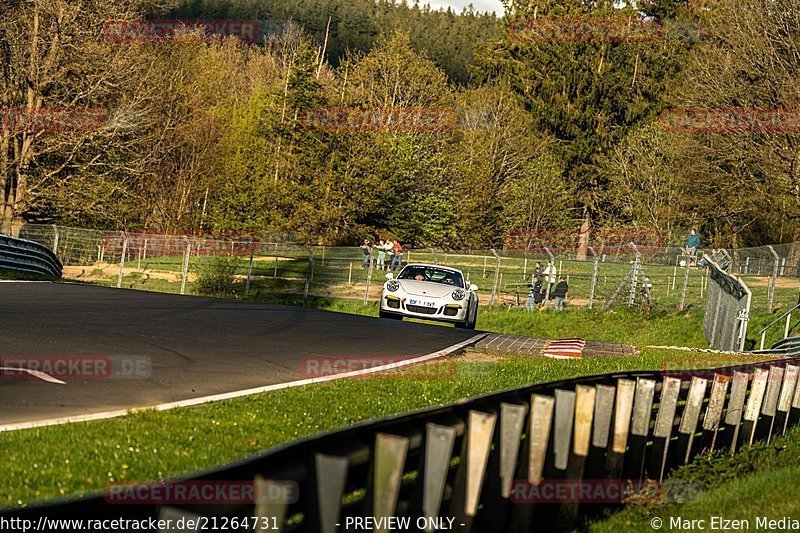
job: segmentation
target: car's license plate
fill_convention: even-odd
[[[433,308],[436,306],[435,302],[424,301],[424,300],[409,299],[409,304],[412,305],[424,307]]]

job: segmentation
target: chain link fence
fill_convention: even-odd
[[[377,251],[366,257],[358,247],[305,246],[292,243],[255,241],[248,238],[92,230],[50,225],[27,224],[21,229],[21,237],[44,244],[55,251],[64,264],[64,277],[107,285],[188,294],[217,294],[285,303],[301,303],[309,298],[336,298],[368,303],[378,299],[392,257],[387,256],[382,266]],[[569,284],[566,306],[604,308],[622,306],[678,308],[704,307],[709,285],[709,275],[701,252],[675,247],[638,246],[618,243],[589,245],[584,258],[574,248],[541,246],[524,250],[475,250],[405,249],[401,261],[443,264],[461,269],[472,284],[478,284],[481,304],[512,307],[524,305],[537,272],[546,272],[543,292],[562,276]],[[728,269],[741,276],[752,290],[754,305],[768,312],[796,303],[800,286],[797,258],[800,254],[800,243],[715,252],[714,256],[727,259]]]

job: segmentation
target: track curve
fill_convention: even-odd
[[[403,322],[295,307],[72,284],[48,283],[0,283],[0,361],[40,360],[46,363],[81,356],[81,360],[110,362],[116,371],[57,376],[66,383],[62,384],[0,371],[0,423],[7,425],[141,407],[308,379],[308,361],[323,361],[327,358],[379,358],[395,362],[435,352],[472,338],[475,333],[436,325]]]

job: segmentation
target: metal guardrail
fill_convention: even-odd
[[[784,332],[784,338],[788,338],[791,330],[791,319],[792,313],[800,307],[800,303],[799,303],[789,309],[771,322],[759,331],[760,341],[760,350],[764,349],[766,333],[770,328],[785,318],[786,320]]]
[[[107,493],[0,513],[0,517],[37,521],[38,517],[206,520],[210,524],[239,524],[252,530],[255,517],[271,531],[329,532],[363,530],[366,517],[376,518],[366,529],[388,532],[386,518],[409,519],[407,530],[431,531],[437,523],[455,531],[549,531],[569,528],[618,504],[606,499],[574,498],[575,487],[588,490],[635,485],[644,479],[662,480],[675,468],[692,460],[696,455],[725,449],[731,452],[783,433],[800,419],[800,357],[705,370],[612,373],[541,384],[495,393],[442,407],[363,424],[299,441],[185,479],[138,487],[121,506]],[[229,484],[236,479],[254,491],[254,501],[178,502],[155,498],[188,483],[216,486]],[[568,498],[558,496],[566,485]]]
[[[55,254],[48,248],[36,242],[12,237],[0,234],[0,268],[49,276],[56,278],[60,278],[62,274],[62,264]]]

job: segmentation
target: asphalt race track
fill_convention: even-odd
[[[364,357],[392,360],[430,354],[471,338],[474,332],[441,326],[379,319],[303,308],[72,284],[22,283],[0,283],[0,367],[8,368],[9,357],[42,362],[41,370],[77,355],[84,366],[58,374],[64,385],[13,371],[0,371],[0,424],[27,422],[153,405],[309,378],[309,361],[325,363],[324,355],[340,361]]]

